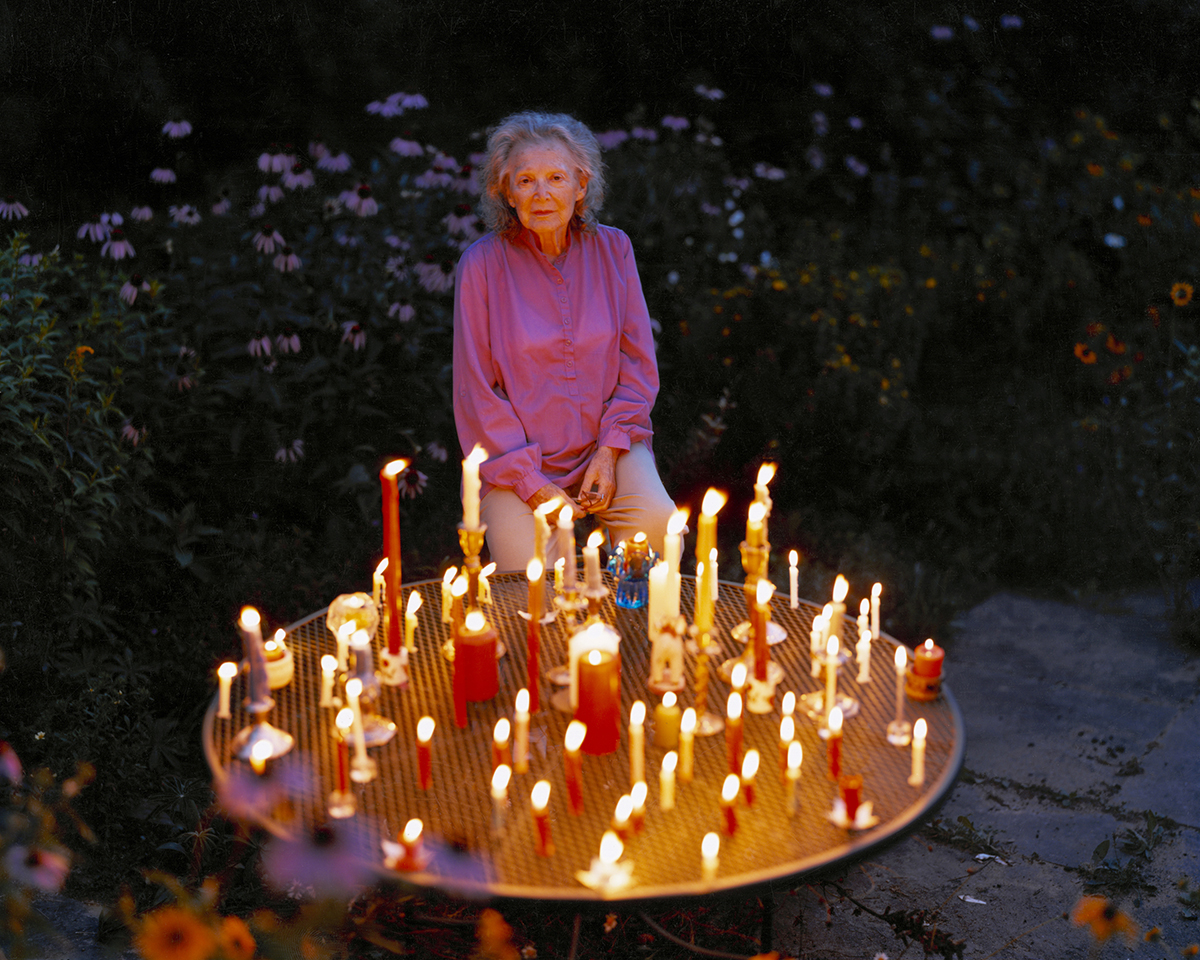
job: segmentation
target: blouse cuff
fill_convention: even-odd
[[[551,482],[544,474],[534,469],[522,476],[513,486],[513,491],[522,501],[526,502],[545,485]]]

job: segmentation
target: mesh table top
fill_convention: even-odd
[[[885,635],[871,647],[870,683],[856,684],[853,662],[839,672],[838,692],[860,702],[860,713],[845,723],[842,770],[863,776],[863,799],[871,801],[879,823],[862,831],[842,829],[828,818],[838,786],[827,778],[826,750],[815,721],[796,709],[796,736],[804,751],[797,815],[786,815],[784,786],[778,771],[780,713],[744,714],[744,749],[757,748],[762,756],[754,807],[738,802],[738,831],[724,836],[718,794],[728,770],[724,734],[695,738],[695,779],[676,783],[674,810],[659,810],[659,772],[665,749],[654,746],[653,715],[659,697],[647,689],[650,655],[645,608],[628,611],[606,597],[601,616],[622,635],[620,685],[622,713],[620,746],[612,755],[583,757],[585,809],[578,817],[568,811],[562,740],[571,715],[551,707],[547,671],[567,661],[566,640],[557,622],[543,627],[541,647],[541,710],[530,718],[530,772],[513,776],[504,827],[492,832],[491,733],[499,717],[512,717],[515,694],[526,685],[526,624],[516,613],[526,608],[527,584],[522,573],[491,577],[493,604],[485,610],[508,651],[499,661],[499,693],[493,700],[468,704],[468,727],[456,728],[451,691],[453,666],[441,655],[450,627],[441,622],[440,580],[407,585],[423,595],[407,687],[383,686],[377,710],[398,726],[392,741],[370,751],[380,775],[365,785],[352,785],[358,800],[356,822],[368,833],[373,851],[396,836],[410,818],[421,818],[431,849],[442,850],[424,871],[402,875],[414,885],[470,895],[578,901],[628,902],[692,896],[787,880],[864,853],[914,824],[948,793],[963,761],[964,736],[961,712],[944,684],[939,699],[920,703],[904,698],[908,721],[923,717],[928,725],[924,786],[910,787],[911,748],[891,746],[885,736],[896,706],[895,643]],[[290,819],[265,822],[275,834],[296,835],[327,822],[326,803],[336,779],[335,709],[319,707],[322,654],[337,652],[323,609],[287,627],[287,643],[295,658],[295,680],[273,693],[276,705],[268,719],[295,737],[295,749],[275,762],[288,777]],[[626,842],[624,860],[632,862],[633,885],[604,897],[581,884],[574,873],[590,868],[619,797],[630,789],[627,723],[630,706],[639,698],[647,703],[645,771],[649,792],[644,830]],[[823,680],[811,677],[810,630],[817,605],[804,601],[793,611],[785,594],[771,600],[771,619],[787,631],[787,640],[771,646],[770,655],[785,671],[774,702],[790,689],[798,695],[821,691]],[[716,675],[719,663],[745,650],[730,632],[746,616],[742,584],[721,582],[713,635],[722,652],[713,656],[708,709],[723,714],[730,687]],[[233,680],[232,720],[218,720],[215,695],[204,722],[204,749],[218,783],[243,762],[232,757],[232,739],[249,720],[244,710],[245,672]],[[538,856],[528,795],[537,779],[550,780],[553,857]],[[437,720],[432,746],[432,787],[427,793],[418,786],[415,728],[424,714]],[[702,880],[701,838],[710,830],[721,834],[718,872],[712,881]],[[689,684],[680,695],[681,707],[692,703],[695,657],[685,654]],[[692,611],[694,579],[684,576],[680,610]]]

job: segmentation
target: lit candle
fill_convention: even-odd
[[[357,625],[355,621],[349,620],[339,626],[336,634],[337,646],[337,669],[341,672],[347,672],[349,665],[349,649],[350,637],[355,631]]]
[[[610,822],[610,829],[624,840],[629,839],[633,832],[631,821],[633,806],[631,795],[625,794],[620,797],[615,807],[613,816]]]
[[[537,852],[539,856],[547,857],[555,853],[551,833],[548,812],[548,806],[551,790],[551,784],[545,780],[540,780],[534,786],[531,792],[531,810],[535,822],[537,837]]]
[[[650,569],[648,580],[648,605],[647,616],[648,638],[653,644],[658,636],[660,623],[670,616],[669,605],[669,571],[666,563],[660,561]]]
[[[422,790],[429,791],[431,784],[431,742],[436,724],[435,720],[430,716],[423,716],[418,722],[416,729],[416,737],[419,785]]]
[[[681,720],[680,733],[679,766],[679,779],[684,782],[691,782],[693,777],[694,738],[697,721],[697,714],[695,708],[689,707],[684,712]]]
[[[598,592],[603,588],[599,556],[599,548],[604,539],[604,534],[599,530],[594,530],[590,535],[583,549],[583,553],[585,564],[585,578],[587,592]]]
[[[838,791],[844,806],[846,817],[853,822],[860,807],[863,778],[858,775],[843,775],[838,782]]]
[[[415,633],[417,625],[417,612],[423,603],[423,599],[420,593],[414,589],[410,593],[406,608],[405,619],[405,648],[410,651],[415,651]]]
[[[913,786],[922,786],[925,778],[924,766],[927,730],[927,724],[924,718],[920,718],[913,724],[912,741],[912,760],[911,773],[907,783]]]
[[[565,558],[561,557],[555,563],[554,567],[555,573],[555,590],[560,593],[564,590],[564,571],[566,562]]]
[[[789,571],[790,609],[798,609],[799,604],[798,591],[798,553],[795,549],[789,552]]]
[[[788,753],[791,745],[795,738],[795,724],[793,716],[784,716],[780,722],[779,745],[779,763],[781,778],[786,778]]]
[[[575,553],[574,528],[574,512],[572,507],[564,506],[558,516],[559,546],[563,552],[564,568],[563,574],[564,590],[573,591],[578,589]]]
[[[338,731],[337,746],[337,791],[342,794],[349,793],[349,740],[350,732],[354,722],[354,712],[349,706],[339,710],[334,721]]]
[[[829,715],[828,722],[827,754],[828,764],[828,778],[835,782],[839,779],[841,769],[841,757],[843,716],[840,707],[834,707]]]
[[[384,572],[388,564],[388,560],[386,556],[379,562],[372,575],[372,583],[373,587],[372,594],[373,603],[378,609],[381,605],[383,596]]]
[[[840,640],[843,636],[843,628],[845,612],[845,600],[848,593],[849,585],[847,579],[839,573],[835,579],[832,596],[832,601],[828,626],[828,636],[836,636]]]
[[[482,567],[479,573],[478,588],[478,593],[477,598],[480,605],[492,605],[492,596],[490,582],[488,578],[496,571],[497,564],[493,561]]]
[[[613,653],[598,649],[591,649],[578,663],[579,687],[579,698],[575,716],[587,725],[588,735],[584,742],[584,750],[591,755],[600,755],[614,752],[619,744],[619,662]]]
[[[905,722],[904,691],[904,682],[907,660],[907,652],[904,646],[898,644],[894,657],[896,680],[896,717],[895,722],[898,726]]]
[[[827,718],[836,707],[837,699],[836,691],[837,681],[837,664],[839,653],[839,645],[837,636],[829,636],[826,647],[825,677],[826,683],[824,705],[824,711]]]
[[[527,688],[530,699],[530,712],[537,712],[540,708],[540,667],[539,663],[540,647],[540,621],[543,609],[544,591],[544,562],[534,557],[527,566],[529,620],[527,624]]]
[[[231,719],[230,702],[231,683],[239,670],[239,664],[229,661],[221,664],[218,670],[219,686],[219,701],[217,717],[223,719]]]
[[[742,693],[746,685],[748,671],[745,663],[739,660],[731,669],[730,678],[730,685],[733,692]]]
[[[710,560],[710,555],[716,548],[716,529],[717,515],[728,499],[725,494],[715,489],[709,489],[703,499],[697,534],[696,556],[698,578],[701,572],[699,564],[704,564],[703,577],[697,581],[694,617],[695,624],[701,633],[711,631],[713,618],[712,583],[715,579],[715,569]]]
[[[452,611],[453,597],[451,589],[451,585],[457,574],[457,568],[452,566],[444,572],[441,585],[441,598],[442,602],[441,615],[442,622],[449,624],[452,618]]]
[[[740,772],[741,750],[743,734],[742,705],[742,696],[736,692],[730,692],[727,704],[727,713],[725,731],[728,767],[730,773],[735,775]]]
[[[701,844],[702,860],[702,877],[704,881],[709,882],[715,880],[719,864],[719,855],[720,839],[718,834],[714,832],[709,832],[704,837]]]
[[[530,697],[528,689],[523,688],[518,691],[515,699],[513,764],[515,773],[522,774],[528,772],[528,763],[529,705]]]
[[[616,866],[624,850],[624,846],[618,835],[610,830],[603,834],[599,851],[599,873],[602,879],[602,886],[608,886],[616,877]],[[597,866],[594,862],[593,867]]]
[[[345,688],[352,712],[355,753],[354,764],[363,771],[367,768],[369,759],[366,753],[365,735],[360,700],[363,684],[359,678],[355,677],[346,681]],[[361,782],[358,777],[352,777],[357,781]]]
[[[642,700],[636,700],[630,710],[629,733],[630,778],[631,785],[644,780],[644,721],[646,713],[646,705]]]
[[[510,743],[511,723],[507,718],[501,718],[495,724],[492,743],[492,759],[494,772],[500,766],[510,766],[512,760]]]
[[[497,694],[499,684],[496,652],[497,632],[488,626],[486,618],[478,608],[468,611],[461,627],[454,632],[453,692],[456,724],[461,728],[467,725],[466,703],[490,700]]]
[[[464,610],[463,599],[467,592],[469,585],[468,577],[461,573],[453,579],[450,585],[451,605],[450,616],[452,629],[457,629],[462,626],[464,619]]]
[[[746,799],[747,806],[753,806],[756,798],[756,777],[760,760],[759,752],[755,749],[749,749],[744,757],[740,776],[741,787]]]
[[[880,605],[882,586],[878,582],[873,585],[871,596],[870,625],[873,640],[878,641],[880,634]]]
[[[736,833],[738,824],[735,806],[740,789],[740,778],[738,773],[729,773],[725,779],[721,792],[720,805],[724,821],[724,830],[727,836],[732,836]]]
[[[467,458],[462,461],[463,473],[463,526],[468,530],[473,531],[479,529],[479,510],[481,485],[479,469],[481,464],[486,461],[488,455],[482,446],[476,443]]]
[[[632,804],[631,821],[636,834],[643,831],[646,813],[646,804],[648,793],[648,788],[645,781],[640,781],[632,785],[630,793]]]
[[[765,462],[759,467],[754,488],[756,502],[762,502],[769,512],[772,505],[768,487],[776,472],[776,464],[769,462]]]
[[[856,659],[860,670],[856,679],[859,684],[870,682],[871,633],[868,627],[860,633],[858,642],[856,646]]]
[[[561,498],[555,497],[543,503],[534,509],[535,525],[535,544],[534,557],[541,565],[544,571],[546,564],[546,549],[551,533],[551,527],[546,517],[561,505]]]
[[[656,746],[668,749],[674,749],[678,746],[682,711],[677,702],[676,693],[668,691],[664,695],[661,702],[655,709],[655,734],[654,741]]]
[[[261,619],[257,610],[248,606],[243,608],[240,614],[238,624],[243,643],[244,655],[249,665],[249,700],[252,705],[266,705],[271,701],[265,654],[261,632]]]
[[[409,461],[398,458],[386,464],[380,471],[380,478],[383,489],[383,517],[385,554],[388,562],[384,570],[387,617],[386,641],[389,654],[394,657],[399,653],[400,639],[399,597],[402,580],[401,573],[401,546],[400,542],[398,476],[409,468]]]
[[[667,752],[663,758],[660,774],[660,809],[666,811],[672,810],[675,805],[675,785],[676,769],[678,761],[678,754],[673,750]]]
[[[664,539],[663,557],[667,567],[667,602],[665,614],[673,618],[678,617],[680,612],[680,594],[681,586],[680,563],[682,548],[682,533],[686,525],[688,511],[676,509],[668,520],[666,533]]]
[[[260,776],[265,773],[267,762],[273,754],[273,747],[271,742],[266,739],[255,741],[251,751],[249,760],[254,773]]]
[[[759,548],[764,546],[765,540],[765,521],[766,507],[762,502],[755,502],[749,507],[746,531],[746,544],[752,548]]]
[[[564,768],[570,812],[574,815],[582,813],[584,806],[582,787],[582,745],[587,732],[585,725],[576,719],[568,725],[564,739]]]
[[[814,616],[811,631],[811,674],[813,678],[819,677],[821,666],[821,654],[824,648],[824,642],[826,622],[824,611]]]
[[[800,778],[801,767],[803,759],[803,752],[802,745],[794,740],[789,746],[787,757],[786,786],[786,811],[789,816],[794,816],[798,808],[797,785]]]
[[[412,818],[406,824],[400,836],[400,842],[402,849],[402,854],[398,869],[408,871],[419,869],[424,865],[423,840],[423,823],[420,819]]]
[[[491,781],[492,815],[492,832],[497,832],[503,829],[508,801],[508,787],[512,774],[511,768],[506,764],[501,764],[495,768]]]
[[[936,645],[932,639],[927,639],[924,644],[916,648],[913,666],[913,673],[917,676],[931,678],[937,678],[941,676],[944,657],[944,649]]]
[[[769,618],[769,603],[775,587],[769,580],[764,578],[757,581],[752,625],[755,678],[759,683],[765,683],[768,675],[768,665],[770,660],[767,633]]]
[[[330,707],[336,705],[333,696],[333,688],[337,666],[337,658],[328,654],[321,656],[322,683],[319,707]]]
[[[719,597],[718,553],[716,546],[710,550],[709,559],[709,566],[708,577],[711,587],[710,599],[714,609]]]
[[[353,676],[363,681],[364,687],[370,685],[374,678],[374,667],[370,636],[366,630],[355,630],[350,640],[350,649],[354,656],[354,663]]]
[[[781,702],[781,717],[793,717],[796,704],[796,697],[795,693],[791,691],[787,691],[783,696]]]

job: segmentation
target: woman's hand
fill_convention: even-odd
[[[526,502],[533,511],[542,504],[555,499],[561,500],[558,510],[563,506],[569,506],[573,509],[574,519],[578,519],[586,514],[585,509],[560,487],[553,483],[547,483],[536,491]],[[550,520],[552,528],[556,518]]]
[[[623,451],[613,447],[599,447],[586,468],[580,487],[579,501],[586,512],[599,512],[608,508],[616,491],[615,466],[617,458]]]

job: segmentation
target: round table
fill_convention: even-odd
[[[498,718],[512,717],[515,694],[526,682],[526,581],[521,573],[491,577],[492,604],[484,609],[508,650],[499,661],[499,694],[491,701],[468,704],[468,727],[456,728],[452,699],[452,665],[441,652],[450,628],[441,622],[441,580],[406,585],[423,596],[407,687],[383,686],[378,711],[398,725],[393,741],[370,751],[378,765],[379,777],[359,787],[356,821],[369,834],[381,874],[386,874],[380,840],[394,840],[409,818],[421,818],[434,859],[425,869],[401,877],[416,886],[467,896],[568,902],[647,903],[780,884],[858,856],[903,832],[928,813],[947,794],[963,762],[964,738],[962,715],[945,684],[939,699],[921,703],[904,698],[908,721],[923,717],[928,725],[923,786],[910,786],[911,748],[889,745],[885,732],[896,712],[895,642],[885,635],[871,646],[870,683],[857,684],[854,661],[840,671],[838,690],[861,703],[859,714],[845,723],[842,771],[861,775],[879,823],[862,831],[839,828],[828,817],[838,786],[827,778],[826,750],[815,721],[796,710],[796,735],[804,750],[798,813],[788,817],[778,763],[780,714],[744,714],[744,749],[757,748],[762,758],[754,807],[739,801],[737,834],[721,837],[718,872],[713,880],[702,879],[701,839],[708,831],[722,832],[719,792],[728,770],[724,734],[695,738],[695,781],[677,784],[674,810],[659,810],[659,771],[664,750],[654,746],[653,714],[660,699],[647,688],[650,647],[644,609],[619,609],[608,594],[601,617],[621,633],[621,744],[614,754],[583,758],[585,810],[577,816],[568,812],[562,741],[571,716],[550,707],[549,669],[566,661],[566,639],[558,621],[541,630],[541,710],[530,719],[530,772],[513,777],[504,827],[492,831],[491,733]],[[265,817],[262,824],[277,835],[295,835],[327,822],[326,803],[336,775],[335,709],[319,707],[321,654],[336,652],[323,609],[285,628],[295,660],[295,680],[273,693],[276,704],[269,721],[295,736],[295,749],[276,761],[290,786],[289,820]],[[589,868],[620,796],[630,791],[627,722],[630,706],[639,698],[647,703],[645,771],[649,792],[644,830],[626,843],[624,858],[633,864],[633,884],[622,890],[601,894],[581,884],[575,873]],[[804,600],[793,610],[785,594],[771,601],[771,617],[788,635],[769,652],[785,673],[774,703],[788,690],[801,694],[822,690],[822,680],[811,677],[810,630],[817,606]],[[713,657],[709,709],[723,714],[729,686],[717,677],[716,666],[745,649],[730,633],[747,612],[742,583],[720,582],[713,635],[723,652]],[[215,695],[202,727],[206,757],[218,783],[244,762],[231,758],[232,739],[248,720],[243,708],[246,674],[233,680],[232,720],[218,719]],[[552,783],[550,812],[555,855],[538,856],[528,795],[539,778]],[[415,727],[424,714],[436,718],[430,791],[418,787]],[[684,707],[692,703],[695,657],[686,655],[688,684],[679,697]],[[681,611],[692,612],[694,579],[683,577]]]

